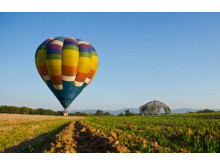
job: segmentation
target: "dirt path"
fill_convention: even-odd
[[[48,153],[49,152],[50,153],[56,152],[54,153],[126,153],[131,152],[130,150],[117,140],[116,140],[111,136],[107,136],[103,133],[89,126],[84,124],[81,120],[76,121],[71,123],[63,129],[60,133],[56,135],[55,141],[50,144]]]
[[[62,116],[39,115],[21,114],[12,114],[0,113],[0,127],[11,124],[15,124],[28,121],[37,121],[52,120],[60,118],[61,119],[78,119],[83,118],[85,117],[77,116],[67,116],[69,117],[65,116],[66,117]]]

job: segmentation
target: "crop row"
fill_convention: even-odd
[[[114,116],[104,117],[90,117],[86,118],[88,124],[97,129],[104,132],[108,135],[112,134],[113,131],[118,135],[117,137],[119,141],[128,144],[129,148],[132,149],[136,148],[141,152],[153,152],[151,151],[160,152],[192,152],[196,153],[205,152],[220,152],[219,144],[220,130],[220,122],[218,118],[218,113],[210,119],[210,113],[205,115],[172,115],[150,116],[118,117]],[[140,141],[134,140],[139,138],[143,140]],[[155,146],[160,147],[155,151]],[[148,143],[145,143],[150,145],[145,145],[144,141]]]

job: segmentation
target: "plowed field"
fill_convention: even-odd
[[[174,153],[216,153],[220,153],[220,116],[219,112],[214,114],[195,114],[148,116],[95,116],[83,118],[71,117],[34,116],[28,115],[22,115],[0,116],[0,152],[16,152],[59,153],[158,153],[160,152],[165,153],[169,152]]]

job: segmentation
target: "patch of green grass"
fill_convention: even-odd
[[[74,120],[75,119],[65,119],[59,118],[57,119],[48,120],[38,121],[25,121],[27,122],[22,121],[18,124],[17,122],[14,126],[13,124],[4,129],[4,127],[0,132],[1,136],[0,137],[0,152],[4,152],[7,149],[22,142],[26,141],[28,142],[29,140],[34,138],[42,134],[51,134],[49,133],[64,125]],[[37,147],[40,148],[44,139],[40,139],[34,145],[30,144],[29,149],[30,153],[31,152],[37,149]]]
[[[140,137],[150,142],[157,142],[160,147],[164,148],[168,148],[168,152],[195,152],[193,153],[212,152],[210,153],[220,152],[220,148],[219,146],[220,142],[219,138],[220,134],[220,113],[216,112],[217,113],[209,113],[201,114],[203,113],[183,114],[160,115],[158,116],[100,116],[86,117],[88,124],[95,128],[100,130],[108,135],[110,130],[120,130],[124,133],[136,137]],[[136,144],[132,141],[129,141],[129,138],[125,135],[126,136],[120,136],[119,142],[127,142],[130,146],[130,150],[137,146],[141,152],[150,152],[152,148],[145,148],[140,144]],[[159,152],[164,152],[164,150],[159,150]]]

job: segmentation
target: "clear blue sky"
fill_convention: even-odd
[[[0,105],[5,105],[26,106],[34,108],[45,108],[57,110],[63,109],[60,103],[41,79],[36,69],[34,59],[35,52],[39,44],[48,38],[60,36],[80,38],[92,44],[95,48],[99,56],[99,67],[96,75],[90,84],[75,100],[68,109],[72,110],[93,109],[113,110],[130,107],[137,108],[149,101],[155,100],[159,100],[168,104],[172,109],[185,107],[190,108],[220,108],[220,13],[0,13],[0,48],[1,59],[0,63],[1,75],[0,88]]]

